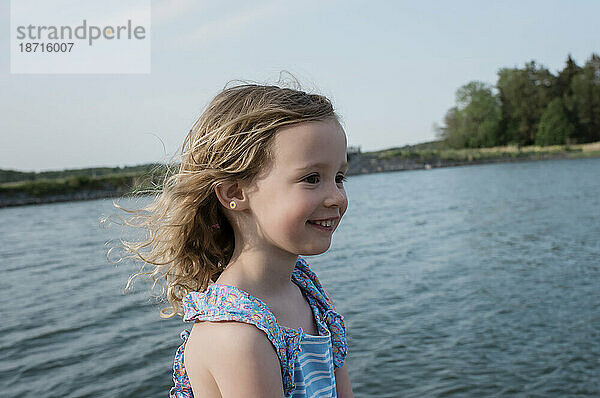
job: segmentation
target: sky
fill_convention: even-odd
[[[474,80],[495,84],[499,68],[521,66],[532,59],[555,73],[563,67],[569,53],[580,66],[595,52],[600,54],[600,2],[594,1],[454,1],[228,1],[152,0],[151,74],[10,74],[10,1],[0,3],[0,111],[0,169],[39,171],[72,168],[133,165],[175,160],[185,136],[206,105],[229,81],[237,79],[261,83],[275,83],[283,70],[292,73],[300,82],[304,90],[323,94],[330,98],[342,120],[350,146],[360,146],[363,152],[430,141],[436,138],[435,124],[442,124],[446,111],[454,105],[454,93],[462,85]]]

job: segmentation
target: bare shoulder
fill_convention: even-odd
[[[186,344],[184,354],[184,364],[195,396],[224,397],[276,397],[280,398],[283,394],[283,390],[280,364],[275,349],[265,333],[253,325],[235,321],[215,322],[204,321],[195,323]]]

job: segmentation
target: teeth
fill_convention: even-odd
[[[333,220],[329,220],[327,221],[314,221],[314,223],[322,226],[331,227],[333,224]]]

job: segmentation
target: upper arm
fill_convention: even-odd
[[[346,366],[346,363],[340,368],[335,369],[336,393],[338,398],[354,398],[349,376]]]
[[[186,344],[185,359],[185,366],[193,391],[195,386],[202,382],[202,372],[209,372],[216,383],[223,398],[234,397],[274,397],[281,398],[283,394],[282,380],[280,363],[275,350],[265,333],[253,325],[239,322],[201,322],[202,326],[196,322]]]

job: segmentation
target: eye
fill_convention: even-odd
[[[319,182],[319,176],[318,174],[314,174],[307,177],[305,177],[303,181],[305,181],[311,184],[315,184]],[[342,183],[348,180],[344,175],[338,175],[337,178],[336,183]]]
[[[303,182],[304,181],[306,181],[312,184],[318,183],[318,178],[319,178],[318,174],[314,174],[304,178]],[[317,181],[314,181],[314,179],[317,179]],[[312,180],[314,182],[311,182]],[[309,181],[310,179],[311,181]]]

